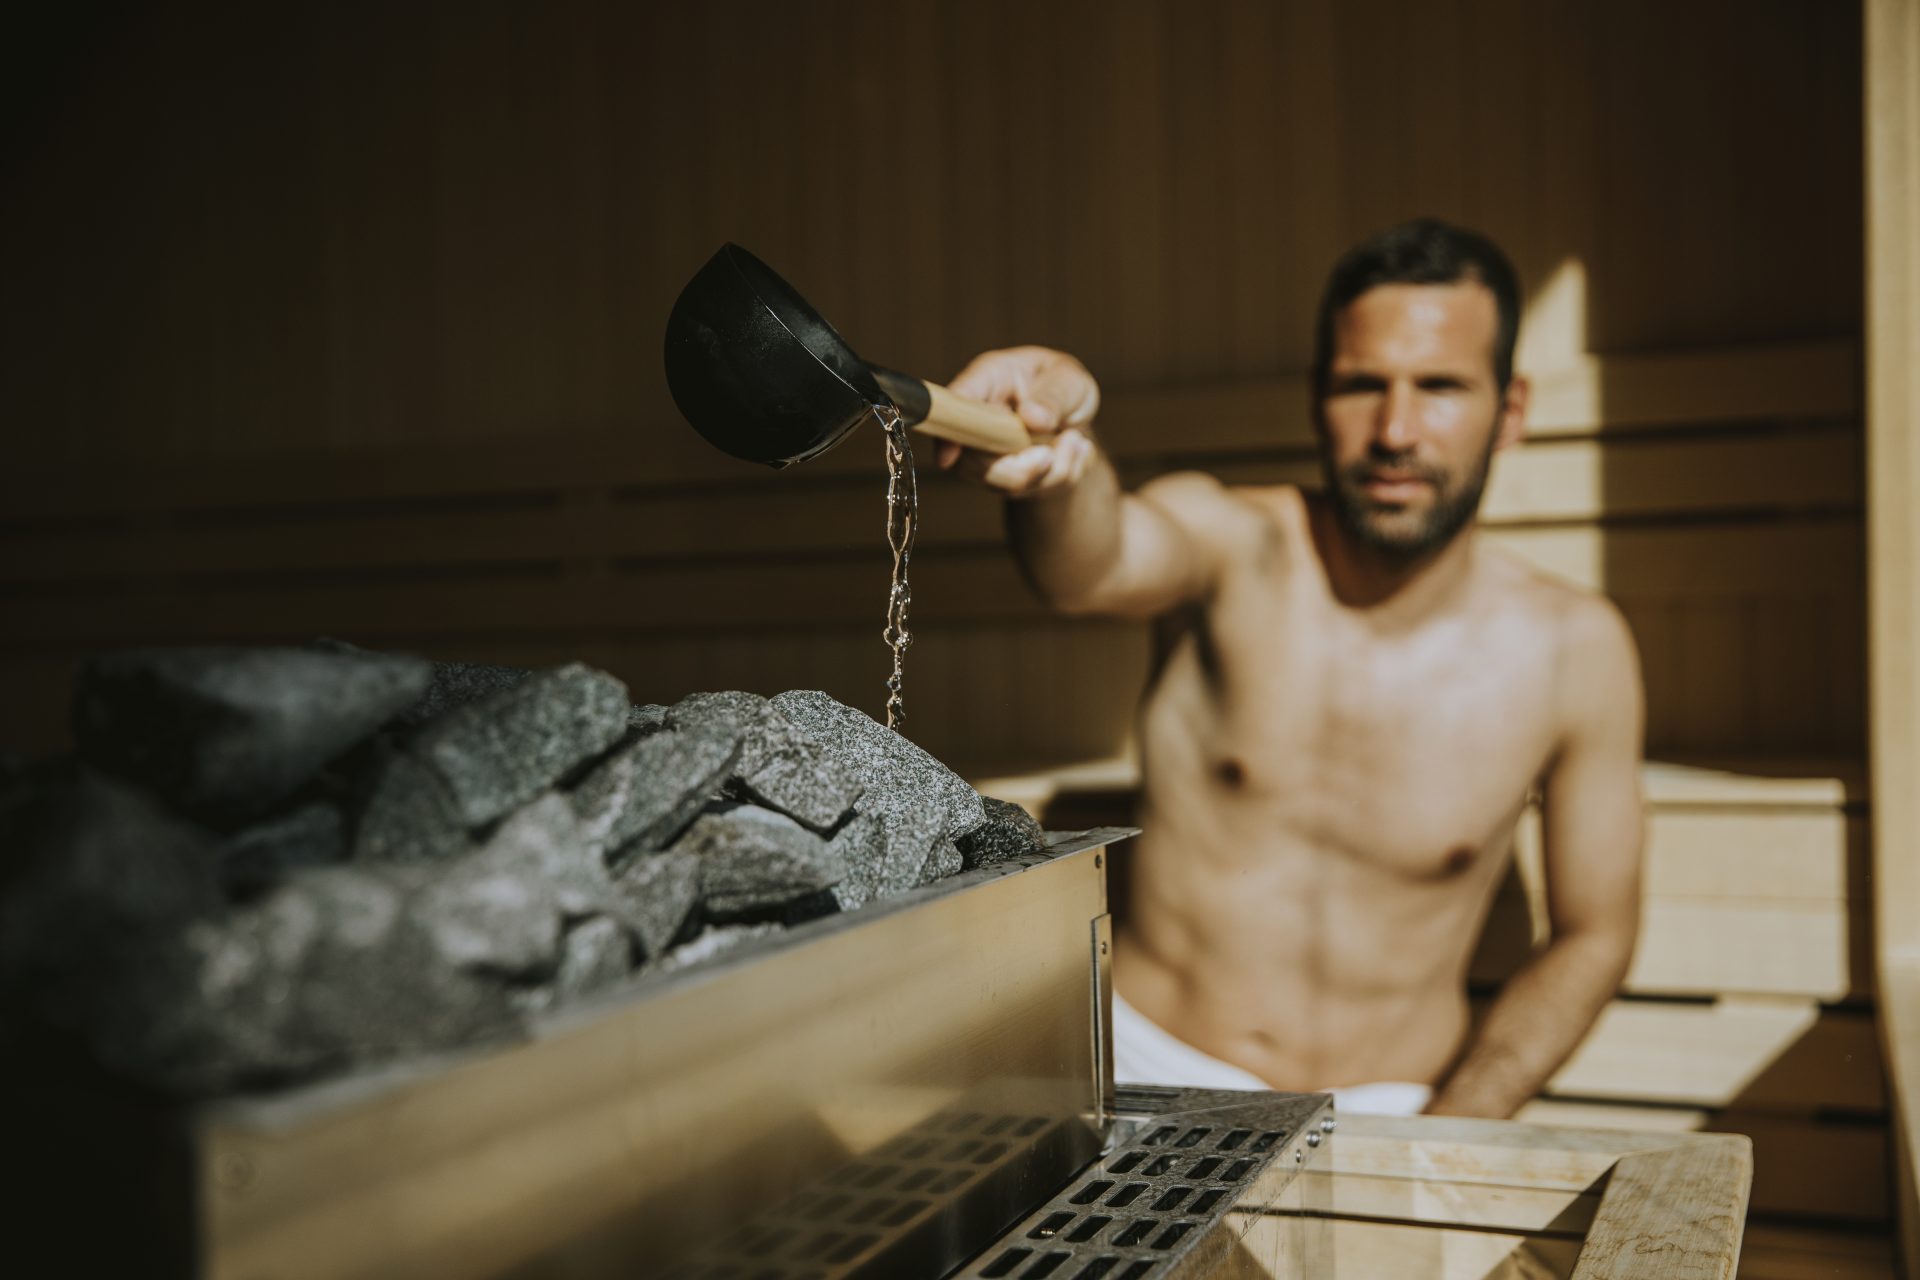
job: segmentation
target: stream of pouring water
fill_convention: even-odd
[[[887,681],[886,723],[889,729],[902,732],[905,721],[903,693],[904,654],[913,641],[907,623],[911,600],[908,569],[917,527],[917,485],[910,440],[902,416],[890,406],[874,410],[886,435],[886,457],[888,470],[887,503],[887,536],[892,555],[892,569],[883,640],[892,652],[892,669]]]

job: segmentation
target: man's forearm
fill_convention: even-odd
[[[1005,517],[1013,550],[1024,573],[1042,597],[1053,607],[1070,612],[1087,607],[1095,592],[1120,561],[1123,543],[1122,511],[1125,500],[1115,470],[1103,451],[1096,450],[1083,476],[1075,484],[1030,498],[1009,500]]]
[[[1632,939],[1597,933],[1556,939],[1518,972],[1495,1001],[1461,1059],[1428,1108],[1431,1113],[1506,1118],[1534,1096],[1579,1043],[1619,986],[1631,956]]]

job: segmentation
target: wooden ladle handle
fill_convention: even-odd
[[[1019,416],[1006,408],[961,397],[939,384],[925,383],[931,402],[928,415],[916,428],[921,433],[996,454],[1007,454],[1020,451],[1035,443]]]

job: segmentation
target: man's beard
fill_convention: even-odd
[[[1331,504],[1342,531],[1361,546],[1397,562],[1412,561],[1449,544],[1475,517],[1487,482],[1499,425],[1496,421],[1485,452],[1471,472],[1460,477],[1416,461],[1411,453],[1374,449],[1365,460],[1337,470],[1323,451],[1323,462]],[[1395,477],[1409,477],[1429,484],[1434,502],[1423,514],[1416,515],[1393,504],[1375,502],[1365,491],[1366,480],[1382,470]]]

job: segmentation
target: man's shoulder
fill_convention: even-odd
[[[1205,471],[1183,471],[1164,474],[1143,485],[1137,494],[1203,540],[1222,549],[1246,550],[1303,537],[1306,531],[1306,502],[1297,487],[1285,485],[1229,485]]]
[[[1626,697],[1638,698],[1640,683],[1637,648],[1630,626],[1618,606],[1604,594],[1567,581],[1499,549],[1482,548],[1490,564],[1497,566],[1497,589],[1503,601],[1551,651],[1555,675],[1554,684],[1559,693],[1577,695],[1565,699],[1579,719],[1588,711],[1607,707]]]

